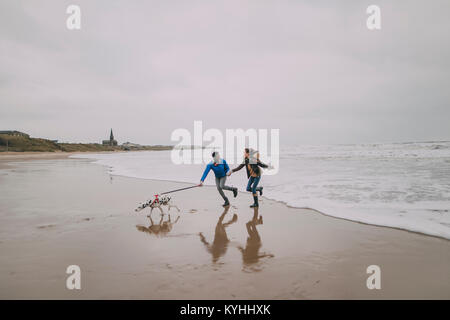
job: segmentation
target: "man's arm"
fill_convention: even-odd
[[[225,160],[224,158],[223,160],[225,172],[226,174],[230,169],[230,168],[226,161]]]
[[[205,169],[200,181],[201,181],[202,184],[206,178],[208,174],[211,169],[211,165],[209,163]]]

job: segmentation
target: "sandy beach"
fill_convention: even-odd
[[[52,159],[63,159],[68,157],[74,153],[54,152],[2,152],[0,155],[0,169],[12,167],[12,162],[17,161],[39,160]]]
[[[312,210],[292,208],[281,203],[263,198],[257,211],[250,208],[251,196],[241,191],[227,212],[221,205],[222,201],[215,188],[207,186],[173,194],[173,201],[180,209],[179,214],[174,208],[170,212],[170,221],[160,225],[161,215],[157,209],[152,212],[153,227],[146,211],[139,213],[133,212],[139,203],[162,191],[189,186],[182,183],[129,178],[109,175],[106,167],[94,164],[89,160],[67,158],[68,154],[1,155],[0,166],[0,299],[398,299],[450,299],[450,240],[395,229],[368,225],[326,216]],[[75,264],[81,267],[81,290],[66,290],[66,267]],[[378,265],[381,269],[381,290],[369,290],[366,285],[368,265]],[[166,214],[162,221],[169,221]]]

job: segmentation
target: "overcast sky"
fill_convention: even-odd
[[[450,1],[379,1],[302,1],[298,0],[154,1],[73,0],[35,1],[4,0],[0,2],[0,129],[17,129],[35,136],[74,142],[98,142],[109,137],[111,126],[120,143],[127,141],[149,144],[170,143],[171,132],[177,128],[193,129],[193,120],[203,120],[204,128],[280,128],[280,141],[285,144],[360,143],[404,141],[450,140],[450,18]],[[372,32],[366,28],[366,9],[372,3],[381,7],[382,30]],[[70,31],[66,27],[66,7],[74,3],[81,7],[81,30]]]

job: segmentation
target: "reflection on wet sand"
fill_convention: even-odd
[[[203,243],[208,251],[212,256],[213,263],[217,262],[220,257],[226,253],[229,241],[225,228],[231,224],[237,221],[237,216],[235,213],[229,221],[224,223],[223,221],[230,207],[231,206],[227,206],[224,211],[221,215],[216,225],[214,239],[212,243],[213,244],[209,243],[201,232],[199,234],[201,242]]]
[[[262,240],[257,228],[258,226],[263,224],[263,217],[259,215],[259,209],[257,206],[254,210],[252,219],[245,224],[247,233],[248,234],[245,247],[234,242],[231,245],[236,248],[241,252],[242,256],[243,271],[252,272],[261,271],[262,262],[264,258],[271,258],[275,256],[270,253],[261,251],[262,245]],[[209,253],[210,253],[214,264],[218,263],[219,259],[225,255],[229,246],[230,246],[230,240],[227,234],[226,228],[238,221],[238,215],[234,214],[228,221],[224,221],[231,206],[227,206],[219,217],[215,226],[214,237],[210,243],[201,232],[198,234],[201,242]],[[147,216],[151,222],[150,226],[136,225],[137,230],[160,237],[164,237],[171,231],[174,224],[178,222],[180,215],[172,222],[169,213],[168,220],[164,221],[165,214],[162,214],[159,223],[154,223],[151,216]]]
[[[148,217],[150,220],[151,224],[147,227],[140,225],[136,226],[137,230],[158,236],[164,236],[168,234],[172,229],[173,225],[179,220],[180,216],[176,216],[178,217],[172,223],[171,218],[169,213],[168,216],[168,220],[164,221],[164,214],[161,214],[161,218],[158,224],[155,224],[150,215]]]
[[[259,216],[259,211],[258,207],[254,207],[254,214],[252,220],[248,221],[246,224],[248,235],[246,245],[244,249],[241,245],[237,248],[242,252],[242,256],[244,267],[250,267],[255,264],[258,263],[261,258],[270,257],[270,258],[275,256],[272,254],[263,252],[259,252],[262,245],[262,241],[257,229],[257,225],[263,224],[262,216]]]

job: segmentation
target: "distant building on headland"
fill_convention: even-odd
[[[118,145],[117,140],[114,139],[114,137],[112,129],[111,129],[110,133],[110,137],[109,140],[103,140],[102,143],[103,145],[116,146]]]
[[[124,150],[129,150],[138,149],[142,147],[141,145],[129,142],[126,142],[121,145]]]
[[[0,131],[0,134],[15,136],[21,136],[29,138],[30,136],[27,134],[19,131],[11,130],[3,130],[5,131]]]

